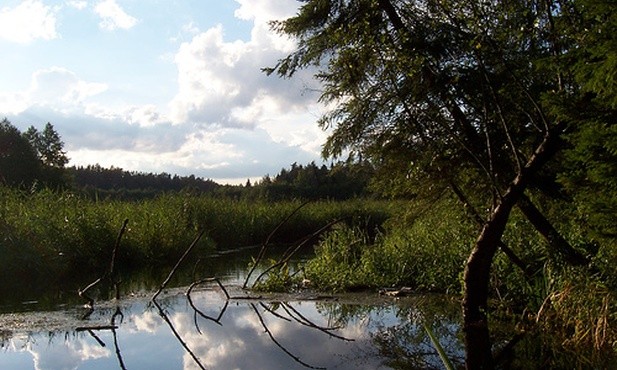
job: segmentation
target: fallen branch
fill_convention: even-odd
[[[160,286],[156,293],[155,293],[151,299],[154,302],[158,296],[161,292],[167,285],[183,261],[199,241],[206,230],[202,230],[180,258],[167,277]]]
[[[270,240],[277,231],[296,213],[302,208],[310,202],[306,201],[299,206],[293,211],[283,220],[282,220],[268,236],[264,242],[256,259],[254,263],[246,277],[242,287],[242,289],[246,289],[246,287],[251,276],[259,263],[262,259],[264,255]]]
[[[125,231],[129,221],[128,219],[125,219],[116,239],[112,253],[109,268],[108,270],[104,272],[102,276],[87,286],[83,289],[78,289],[78,295],[88,301],[87,305],[90,309],[88,313],[83,316],[84,319],[88,317],[92,312],[94,304],[94,299],[86,293],[92,288],[100,283],[103,279],[109,278],[111,282],[114,286],[116,299],[119,299],[119,281],[116,281],[115,276],[115,269],[114,271],[115,262],[121,239]]]
[[[349,217],[345,217],[334,220],[330,222],[326,225],[309,235],[302,239],[296,247],[292,250],[291,248],[285,252],[282,258],[276,263],[272,265],[261,273],[256,279],[254,283],[253,282],[253,287],[267,274],[275,268],[279,267],[285,264],[308,242],[329,228],[338,223]]]

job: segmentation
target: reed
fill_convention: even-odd
[[[44,279],[63,279],[66,275],[95,272],[106,266],[119,229],[125,219],[129,221],[118,256],[118,268],[137,268],[175,261],[200,230],[206,231],[194,253],[198,256],[217,250],[224,250],[262,243],[277,224],[299,205],[301,201],[267,202],[194,195],[183,193],[167,194],[153,199],[134,202],[111,200],[92,200],[69,193],[46,191],[31,193],[0,187],[0,252],[3,256],[0,271],[0,278],[30,280],[34,281],[37,276]],[[271,243],[287,243],[309,234],[333,219],[344,216],[381,223],[389,216],[386,202],[354,200],[343,202],[322,201],[309,204],[285,223],[271,239]]]

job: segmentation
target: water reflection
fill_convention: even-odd
[[[443,304],[426,310],[426,299],[411,298],[395,301],[370,301],[373,296],[345,296],[336,301],[322,302],[276,297],[259,299],[238,299],[243,292],[237,289],[229,302],[217,286],[197,288],[190,294],[191,300],[179,288],[161,295],[153,305],[146,297],[121,301],[120,305],[100,303],[87,321],[75,321],[81,326],[92,329],[55,331],[34,333],[4,332],[0,357],[0,369],[111,369],[281,369],[334,368],[339,369],[422,368],[441,367],[440,361],[422,329],[421,322],[435,320],[431,324],[443,337],[453,359],[462,356],[462,345],[456,337],[458,304],[451,311]]]

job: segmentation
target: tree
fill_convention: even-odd
[[[0,183],[12,186],[18,186],[31,187],[40,176],[41,168],[35,150],[25,138],[21,135],[20,131],[5,118],[0,123]]]
[[[55,130],[52,124],[48,122],[41,133],[34,126],[30,126],[23,135],[34,149],[42,165],[42,175],[41,179],[48,187],[59,188],[65,186],[67,181],[64,178],[64,168],[68,161],[66,154],[63,150],[64,144],[61,139],[59,134]]]
[[[30,126],[27,131],[23,135],[37,152],[40,160],[46,166],[57,168],[63,168],[69,162],[65,152],[63,151],[64,145],[59,135],[55,130],[52,124],[48,122],[41,133],[34,126]]]
[[[320,127],[332,130],[323,150],[325,156],[338,156],[346,152],[359,154],[382,168],[387,167],[394,179],[403,179],[419,188],[428,182],[441,186],[455,185],[457,189],[480,195],[479,201],[487,212],[481,219],[485,221],[465,267],[463,308],[468,368],[491,368],[492,364],[486,314],[490,269],[513,208],[520,204],[521,209],[549,241],[553,240],[554,228],[544,228],[548,221],[524,194],[532,188],[543,189],[543,179],[555,178],[547,165],[564,146],[565,133],[579,130],[581,121],[575,113],[583,111],[603,124],[609,124],[615,108],[590,103],[594,94],[611,94],[604,84],[592,83],[587,65],[597,53],[578,54],[588,40],[580,41],[581,32],[590,21],[584,13],[593,2],[531,0],[514,2],[458,0],[441,1],[363,0],[356,1],[310,0],[304,3],[295,17],[273,23],[274,29],[297,39],[298,49],[265,71],[289,78],[299,69],[318,66],[316,76],[323,84],[322,101],[336,106],[319,120]],[[567,243],[553,250],[566,255],[574,253]],[[614,32],[604,32],[603,37],[614,43]],[[607,71],[614,61],[612,57],[603,63]],[[610,5],[602,9],[595,7],[605,18]],[[573,58],[580,69],[567,67]]]

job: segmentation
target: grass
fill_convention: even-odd
[[[201,229],[207,231],[194,252],[197,256],[217,250],[225,250],[262,243],[277,224],[302,203],[298,201],[271,203],[256,201],[223,199],[187,194],[172,194],[138,202],[90,200],[68,192],[59,194],[49,191],[30,193],[0,187],[0,252],[3,257],[0,263],[0,279],[6,282],[29,283],[33,286],[47,285],[77,275],[91,276],[100,273],[108,265],[112,248],[124,220],[129,219],[128,228],[123,237],[118,258],[118,267],[126,270],[155,265],[173,264]],[[367,220],[379,224],[388,217],[387,203],[357,200],[344,202],[317,202],[306,205],[281,228],[272,239],[272,243],[287,243],[311,233],[334,218],[348,216],[357,220]],[[11,289],[10,284],[2,284],[1,290]]]

